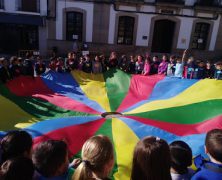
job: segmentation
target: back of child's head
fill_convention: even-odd
[[[54,140],[49,140],[36,145],[38,146],[34,149],[33,156],[33,162],[36,169],[42,176],[47,177],[53,177],[63,175],[68,169],[68,163],[69,165],[68,156],[68,152],[67,145],[64,141]]]
[[[1,141],[2,155],[2,160],[3,162],[10,158],[16,157],[19,156],[23,156],[30,157],[31,155],[32,141],[32,137],[26,131],[22,131],[16,130],[18,131],[11,131],[6,134]]]
[[[34,173],[34,167],[31,159],[24,157],[18,157],[10,159],[9,159],[2,164],[1,169],[1,175],[0,179],[5,180],[32,180]]]
[[[99,174],[104,177],[108,176],[113,167],[114,159],[114,152],[112,143],[108,137],[101,135],[97,135],[99,136],[94,136],[87,140],[84,144],[82,148],[82,162],[78,167],[75,172],[73,178],[75,180],[87,180],[92,178],[94,173],[95,174]]]
[[[170,152],[169,147],[166,141],[157,137],[149,136],[148,136],[139,141],[136,146],[134,151],[132,168],[131,179],[132,180],[137,180],[158,179],[162,179],[166,180],[171,179],[170,170]]]
[[[170,144],[171,162],[171,167],[180,174],[186,173],[188,167],[192,165],[192,151],[188,144],[182,141],[175,141]]]
[[[222,129],[215,129],[213,130],[212,130],[207,133],[205,143],[206,149],[210,156],[215,159],[215,160],[221,162],[222,164]]]

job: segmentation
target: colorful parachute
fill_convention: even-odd
[[[194,156],[204,152],[203,148],[206,132],[214,128],[222,128],[222,81],[212,80],[208,79],[202,80],[193,80],[170,78],[156,75],[147,77],[138,75],[130,75],[118,70],[112,70],[103,74],[95,75],[77,71],[74,71],[70,74],[66,73],[62,74],[50,71],[41,77],[34,78],[30,77],[20,77],[13,80],[7,84],[0,87],[0,108],[1,122],[0,120],[1,134],[3,135],[5,131],[17,128],[25,128],[33,137],[36,144],[49,138],[58,139],[64,139],[69,145],[70,154],[78,156],[84,142],[91,136],[97,134],[103,134],[110,137],[115,147],[116,163],[113,173],[114,179],[129,179],[130,174],[133,149],[138,140],[143,137],[149,135],[157,136],[166,140],[170,143],[175,140],[182,140],[188,143],[192,148]],[[110,119],[105,118],[100,115],[105,112],[117,112],[123,114],[123,116]]]

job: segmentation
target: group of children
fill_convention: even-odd
[[[96,56],[92,61],[89,55],[83,56],[79,58],[73,53],[69,53],[66,63],[65,62],[67,71],[76,70],[81,70],[87,73],[102,73],[106,71],[111,68],[118,68],[125,72],[133,74],[139,74],[147,76],[148,75],[160,74],[166,75],[172,77],[192,79],[200,79],[209,78],[222,79],[222,62],[217,62],[216,64],[212,65],[209,61],[205,63],[204,61],[194,61],[193,57],[188,58],[188,61],[185,61],[187,53],[186,49],[183,54],[182,58],[174,56],[170,56],[169,61],[167,56],[164,54],[161,61],[158,56],[154,56],[151,61],[150,54],[146,54],[144,57],[141,55],[137,55],[136,57],[132,56],[128,59],[127,55],[122,55],[121,58],[117,58],[116,52],[112,52],[107,60],[104,55]]]
[[[205,159],[200,155],[194,158],[194,163],[197,169],[196,171],[190,168],[192,164],[193,157],[192,156],[192,151],[188,144],[182,141],[175,141],[168,145],[166,141],[157,137],[150,136],[144,138],[138,142],[135,148],[134,152],[132,168],[131,180],[145,180],[149,179],[180,180],[222,180],[222,129],[213,129],[207,133],[205,141],[205,152],[208,156],[209,160]]]
[[[48,140],[38,144],[32,149],[33,144],[31,136],[26,131],[10,131],[1,141],[1,154],[0,179],[3,180],[91,180],[110,180],[109,176],[115,164],[115,156],[113,144],[107,136],[101,135],[94,136],[88,139],[83,145],[81,153],[81,159],[74,159],[70,164],[69,157],[69,151],[66,142],[59,140]],[[194,160],[197,170],[195,171],[190,168],[192,164],[192,151],[188,144],[182,141],[175,141],[168,145],[166,141],[158,137],[150,136],[145,137],[138,142],[135,147],[132,159],[132,163],[131,180],[146,180],[150,179],[165,180],[201,180],[218,180],[222,179],[222,129],[213,129],[207,133],[205,143],[205,151],[209,158],[209,161],[199,156],[195,157]]]
[[[34,77],[34,69],[32,60],[31,60],[28,58],[24,59],[16,57],[17,56],[12,56],[9,61],[5,58],[0,58],[0,82],[5,83],[12,79],[17,77],[21,75],[26,75]]]
[[[118,68],[125,72],[133,74],[150,75],[157,74],[161,74],[172,77],[191,79],[197,79],[212,78],[222,80],[222,62],[217,62],[216,64],[212,65],[209,61],[205,62],[200,60],[195,61],[193,57],[191,57],[186,61],[187,50],[185,50],[183,54],[182,58],[174,56],[170,56],[169,61],[167,56],[163,55],[161,61],[157,56],[153,56],[152,61],[149,54],[146,54],[144,57],[141,55],[127,57],[126,55],[122,55],[121,58],[117,58],[117,53],[112,51],[108,59],[103,55],[96,55],[93,60],[89,55],[79,57],[73,52],[68,53],[68,57],[64,59],[60,57],[53,57],[48,61],[43,61],[41,57],[37,57],[34,64],[31,56],[27,55],[25,59],[20,58],[13,56],[10,60],[10,65],[5,58],[0,58],[0,79],[4,84],[11,79],[19,76],[20,75],[38,76],[49,70],[55,71],[61,73],[65,72],[69,72],[73,70],[78,70],[83,71],[87,73],[96,73],[94,74],[102,73],[112,68]]]

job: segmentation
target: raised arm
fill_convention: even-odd
[[[182,58],[182,63],[184,63],[186,55],[187,55],[188,49],[184,50]]]

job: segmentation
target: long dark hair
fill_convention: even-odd
[[[2,158],[2,162],[6,161],[8,159],[20,156],[31,156],[31,152],[32,144],[33,144],[31,135],[29,134],[25,131],[15,130],[16,131],[11,131],[6,134],[1,141]]]
[[[171,180],[170,169],[170,152],[169,147],[166,141],[157,137],[150,136],[144,138],[138,142],[136,146],[134,151],[133,162],[132,167],[131,180],[160,180],[162,179],[167,180]]]

